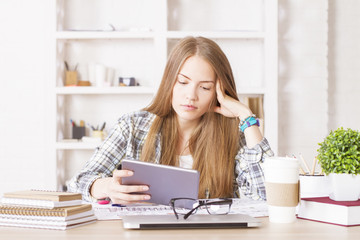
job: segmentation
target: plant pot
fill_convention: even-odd
[[[356,201],[359,199],[360,195],[360,175],[346,174],[339,174],[331,173],[329,174],[330,186],[330,192],[329,196],[331,200],[338,201]]]

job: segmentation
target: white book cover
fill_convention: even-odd
[[[298,214],[298,218],[306,219],[316,221],[335,224],[345,226],[353,226],[360,225],[360,200],[356,201],[334,201],[327,197],[319,197],[317,198],[303,198],[300,204]]]

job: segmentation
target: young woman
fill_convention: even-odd
[[[126,204],[142,200],[148,200],[151,196],[141,193],[148,190],[148,186],[129,186],[121,184],[121,179],[132,175],[132,171],[122,170],[116,170],[122,159],[129,158],[169,165],[195,169],[200,172],[199,198],[237,197],[239,190],[245,195],[254,199],[266,199],[263,172],[261,166],[265,156],[272,156],[273,154],[267,141],[261,134],[258,127],[259,123],[249,108],[238,100],[234,79],[230,65],[225,55],[217,44],[212,40],[201,37],[188,37],[179,41],[170,54],[158,92],[150,105],[143,110],[122,116],[107,138],[84,167],[68,184],[68,190],[82,193],[85,200],[92,200],[110,198],[113,203]],[[129,194],[136,192],[140,194]]]

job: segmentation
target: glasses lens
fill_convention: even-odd
[[[213,202],[207,202],[206,204],[206,208],[209,214],[228,214],[230,211],[231,206],[232,202],[230,201],[217,201]]]
[[[177,213],[182,214],[187,214],[190,210],[194,208],[199,204],[197,200],[193,199],[177,199],[175,200],[174,201],[174,207]]]

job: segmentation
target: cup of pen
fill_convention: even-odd
[[[301,173],[299,177],[300,185],[300,192],[301,198],[325,197],[329,196],[330,188],[329,178],[320,172],[316,172],[317,158],[316,156],[313,160],[312,166],[311,170],[310,168],[300,153],[300,157],[302,164],[305,167],[300,166],[300,173]]]
[[[296,208],[299,202],[299,162],[296,158],[286,157],[269,157],[265,159],[264,166],[265,182],[269,219],[270,222],[279,223],[290,223],[296,221]]]
[[[104,132],[105,131],[99,130],[94,130],[92,133],[92,137],[99,138],[102,140],[104,140],[105,135]]]
[[[90,125],[91,129],[93,130],[92,133],[92,137],[97,138],[101,138],[99,139],[104,140],[105,138],[105,134],[104,130],[106,125],[106,123],[105,121],[99,129],[99,126],[97,127],[96,128]]]

